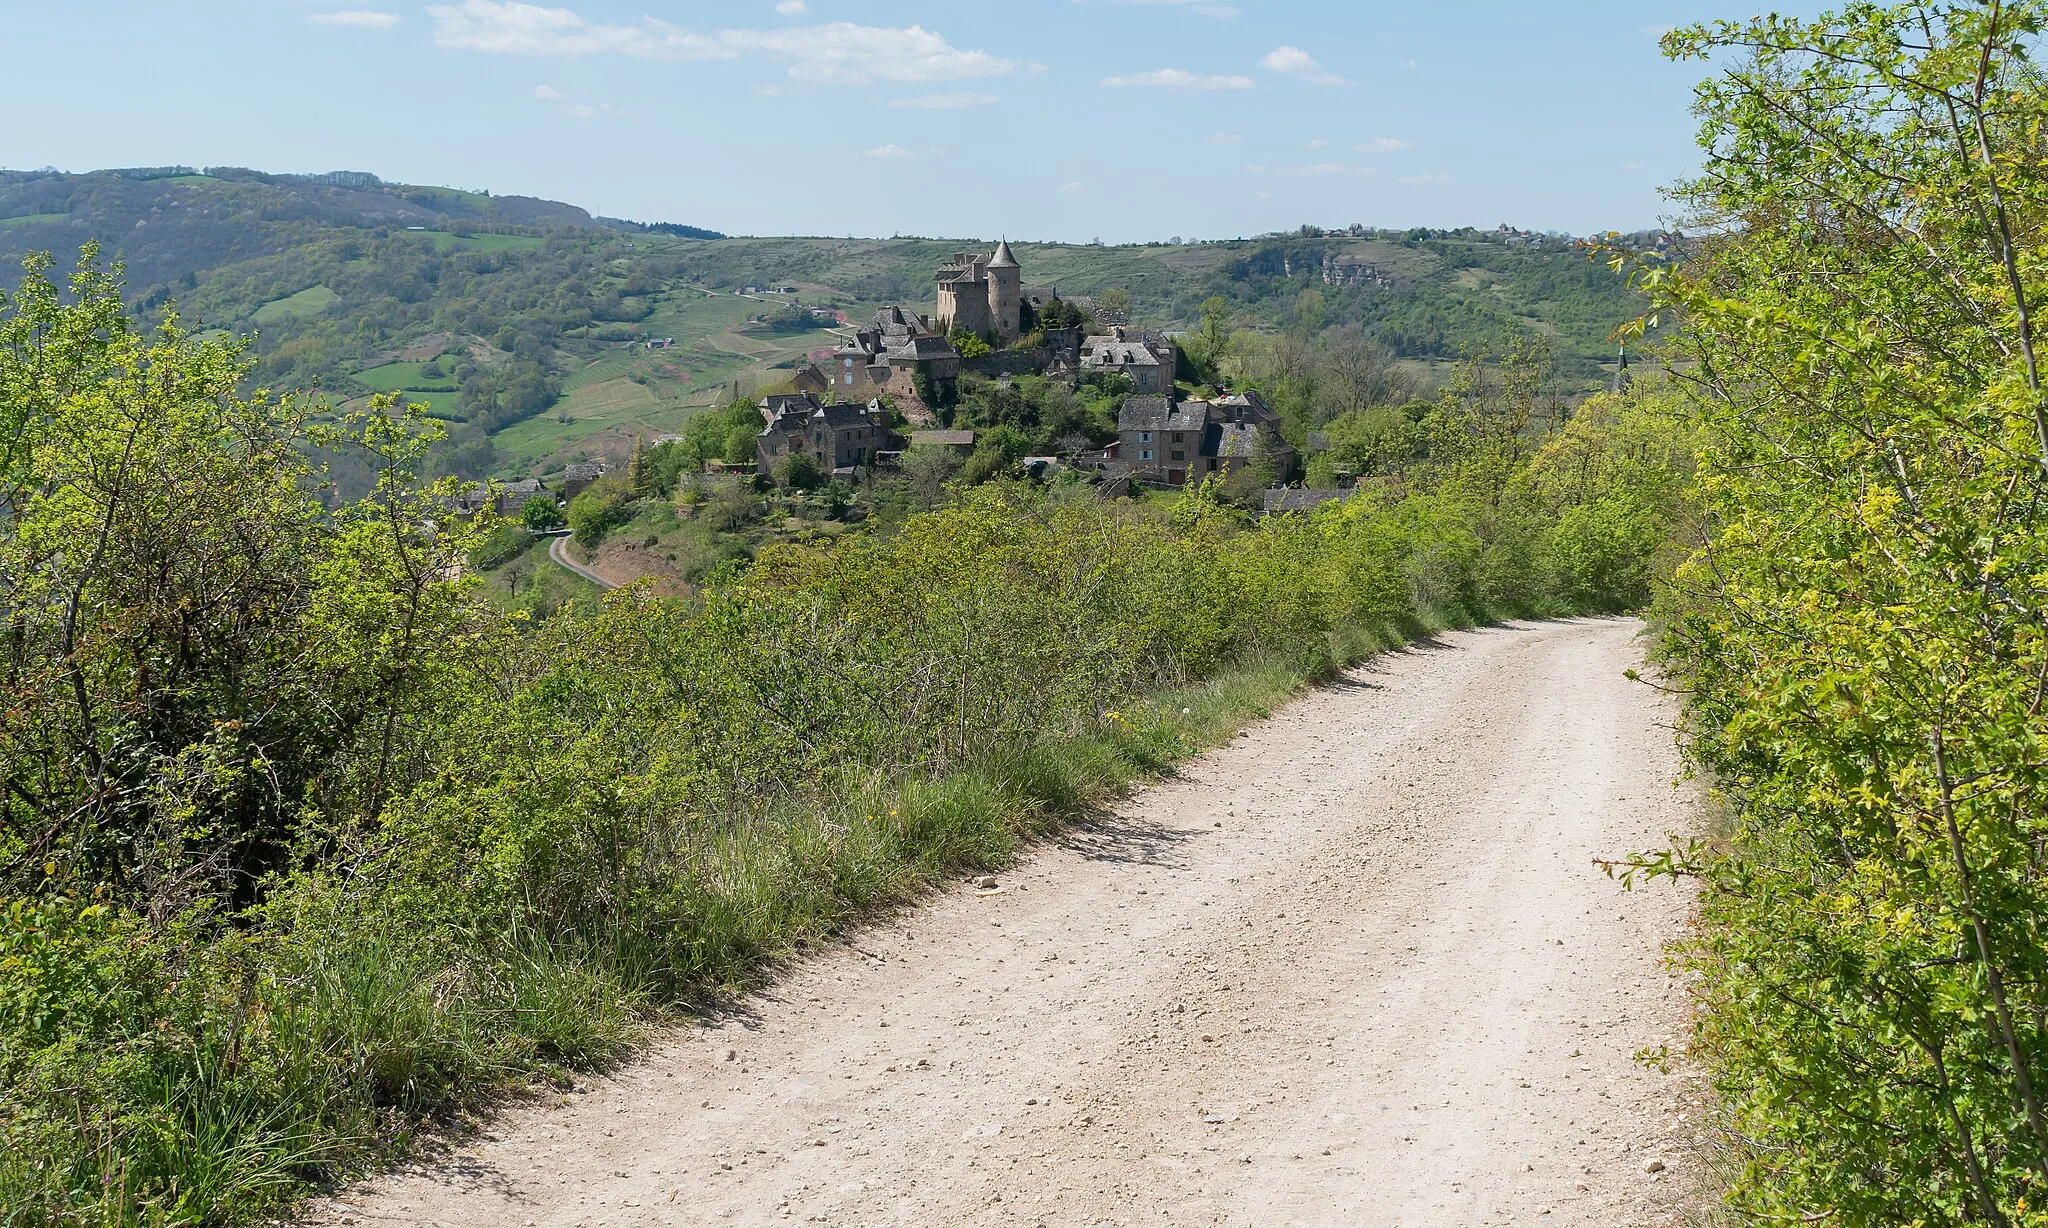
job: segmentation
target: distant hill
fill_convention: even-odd
[[[884,303],[931,310],[935,267],[977,239],[730,238],[688,225],[603,219],[561,202],[386,182],[365,172],[286,176],[235,168],[160,167],[76,173],[0,171],[0,287],[12,287],[26,252],[49,251],[63,264],[96,237],[106,259],[123,262],[138,313],[152,313],[173,299],[190,324],[256,336],[257,382],[275,389],[319,389],[342,401],[386,390],[429,402],[451,428],[443,465],[471,475],[525,473],[627,448],[635,437],[672,430],[734,379],[772,380],[839,341],[803,307],[827,308],[857,322]],[[1303,232],[1230,242],[1110,246],[1013,243],[1029,286],[1055,285],[1070,296],[1127,290],[1135,320],[1167,329],[1193,327],[1205,298],[1223,297],[1242,326],[1355,326],[1419,369],[1484,352],[1516,332],[1547,338],[1564,389],[1599,386],[1613,328],[1642,309],[1622,279],[1566,241],[1510,232],[1322,233]]]
[[[112,256],[126,262],[133,284],[170,283],[238,260],[285,250],[303,240],[308,227],[389,228],[509,227],[536,230],[600,226],[585,210],[559,202],[390,183],[362,171],[320,175],[276,175],[240,168],[159,167],[78,173],[0,171],[0,254],[13,258],[28,250],[76,250],[86,237],[98,237]],[[12,266],[0,280],[12,284]]]

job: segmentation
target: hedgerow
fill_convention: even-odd
[[[290,399],[243,398],[237,347],[126,329],[115,284],[87,260],[67,298],[36,267],[0,318],[0,489],[8,709],[0,715],[0,914],[0,1217],[11,1223],[232,1223],[260,1217],[529,1081],[619,1059],[642,1026],[753,983],[766,965],[966,868],[1000,865],[1025,841],[1195,750],[1339,664],[1427,628],[1508,614],[1620,609],[1639,604],[1682,479],[1684,451],[1649,401],[1603,400],[1544,441],[1507,407],[1454,396],[1435,412],[1436,454],[1338,506],[1251,523],[1207,487],[1187,490],[1163,513],[1095,499],[1085,488],[988,484],[890,530],[821,549],[776,547],[688,603],[624,589],[595,614],[530,623],[481,602],[463,563],[493,526],[449,515],[456,488],[411,477],[435,427],[388,403],[336,421]],[[346,452],[382,475],[370,497],[335,509],[315,458]]]

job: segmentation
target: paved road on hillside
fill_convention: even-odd
[[[1617,1225],[1671,1223],[1691,1177],[1685,1079],[1637,1064],[1632,1053],[1680,1040],[1685,1002],[1657,956],[1690,905],[1669,885],[1623,893],[1591,864],[1689,828],[1693,803],[1676,788],[1668,699],[1621,674],[1642,659],[1635,621],[1581,620],[1459,633],[1379,660],[1304,698],[1005,875],[998,894],[958,889],[799,966],[725,1020],[667,1038],[634,1066],[579,1093],[512,1110],[450,1162],[355,1189],[320,1213],[325,1223],[572,1226],[681,1224],[988,1225]]]
[[[618,587],[593,570],[574,561],[567,552],[568,538],[559,536],[551,539],[549,547],[549,556],[551,560],[581,577],[607,590]]]

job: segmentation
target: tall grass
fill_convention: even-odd
[[[1533,486],[1517,499],[1394,493],[1252,527],[1195,491],[1163,522],[1082,500],[989,488],[881,540],[772,554],[690,607],[624,591],[594,616],[569,615],[474,647],[477,679],[432,710],[414,782],[369,820],[307,818],[294,864],[239,913],[204,898],[159,920],[102,895],[54,890],[15,900],[0,950],[0,1218],[22,1225],[245,1223],[408,1150],[422,1131],[454,1128],[497,1098],[624,1059],[647,1029],[756,984],[777,964],[968,871],[1006,867],[1022,848],[1207,747],[1343,665],[1431,630],[1506,613],[1555,613],[1628,601],[1615,590],[1588,593],[1555,562],[1607,547],[1564,537]]]

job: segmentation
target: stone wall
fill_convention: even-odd
[[[1044,372],[1053,362],[1053,351],[1045,346],[1035,348],[1000,350],[975,358],[962,358],[961,363],[963,372],[990,377],[1005,375],[1035,375]]]

